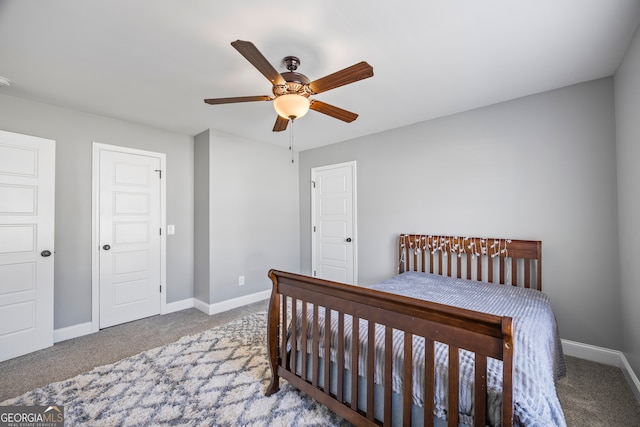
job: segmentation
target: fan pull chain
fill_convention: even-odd
[[[289,149],[291,152],[291,162],[293,165],[294,161],[293,142],[293,130],[294,116],[290,117],[290,128],[289,126],[290,132],[290,140]]]

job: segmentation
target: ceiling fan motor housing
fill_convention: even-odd
[[[287,94],[295,94],[307,97],[313,94],[313,93],[309,87],[310,79],[306,76],[300,73],[296,72],[297,69],[300,64],[299,58],[292,56],[288,56],[283,59],[283,63],[289,71],[280,74],[287,83],[283,85],[274,85],[272,91],[276,97]]]

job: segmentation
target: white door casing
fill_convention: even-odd
[[[15,357],[53,345],[54,317],[54,226],[55,204],[55,141],[11,132],[0,131],[0,361]]]
[[[312,192],[312,270],[315,277],[351,284],[357,284],[357,270],[356,201],[356,161],[314,168],[311,169]]]
[[[164,188],[162,175],[164,167],[164,154],[94,143],[94,166],[99,166],[94,183],[94,221],[95,248],[94,271],[94,291],[99,301],[92,306],[100,313],[93,312],[93,330],[103,328],[161,313],[166,303],[164,280],[165,275],[164,226]]]

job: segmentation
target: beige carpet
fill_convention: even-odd
[[[178,341],[139,353],[112,364],[100,366],[86,373],[32,390],[16,398],[1,402],[0,405],[33,406],[48,402],[59,402],[63,405],[65,426],[124,427],[190,426],[195,427],[240,427],[305,426],[348,427],[348,423],[309,396],[285,383],[276,394],[265,396],[264,392],[270,379],[265,332],[266,328],[266,311],[261,311],[198,333],[182,337]]]
[[[184,336],[200,332],[262,310],[267,308],[267,300],[210,316],[196,309],[190,309],[164,315],[151,317],[101,330],[96,333],[58,343],[51,347],[0,363],[0,402],[38,387],[44,386],[52,382],[64,380],[102,365],[113,363],[126,357],[134,355],[143,351],[176,341]]]
[[[572,357],[567,357],[567,376],[559,381],[556,387],[568,426],[608,427],[613,426],[627,427],[640,426],[640,404],[636,399],[621,370],[615,367]]]

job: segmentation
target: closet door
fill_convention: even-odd
[[[314,277],[350,284],[357,284],[356,251],[356,162],[348,162],[339,164],[312,168],[312,268]]]
[[[53,345],[54,257],[55,149],[55,141],[36,137],[0,131],[0,361],[5,360]]]
[[[100,329],[158,314],[161,310],[162,243],[161,222],[162,215],[161,194],[161,154],[112,148],[102,145],[99,151],[99,247]]]

